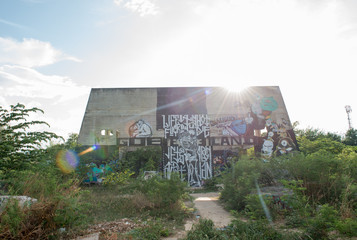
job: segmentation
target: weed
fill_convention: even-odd
[[[214,239],[220,240],[218,239],[228,239],[222,232],[214,228],[214,225],[212,220],[206,219],[200,219],[198,224],[195,224],[191,230],[187,233],[186,240],[194,240],[199,239],[203,240]]]

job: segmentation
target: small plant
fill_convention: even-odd
[[[336,224],[336,229],[342,234],[349,237],[356,237],[357,235],[357,219],[347,218],[348,219],[338,221]]]
[[[213,221],[208,219],[200,219],[198,224],[195,224],[191,230],[187,233],[186,240],[195,240],[199,239],[201,240],[218,239],[216,240],[223,239],[227,239],[221,231],[217,230],[214,226]]]
[[[308,221],[307,234],[313,239],[328,239],[328,232],[334,229],[335,226],[337,221],[337,211],[332,207],[327,204],[321,206],[317,213],[315,217],[314,217]]]
[[[217,191],[218,189],[217,185],[218,183],[218,179],[216,177],[212,177],[214,178],[204,180],[204,184],[203,185],[205,189],[205,190],[210,191]]]
[[[15,199],[10,199],[6,205],[6,206],[3,212],[0,216],[0,232],[4,232],[9,231],[12,236],[18,236],[18,233],[21,228],[21,225],[25,217],[25,215],[23,211],[19,205],[19,202]],[[1,238],[1,233],[0,236]]]
[[[118,185],[122,185],[126,183],[134,173],[135,172],[132,172],[127,169],[123,172],[119,172],[111,173],[106,176],[103,181],[103,184],[109,186]]]
[[[150,221],[147,226],[142,227],[138,228],[135,229],[126,234],[125,235],[126,239],[136,239],[140,240],[143,239],[154,240],[158,240],[162,238],[163,237],[168,237],[170,233],[168,229],[164,227],[164,225],[159,221]]]
[[[268,196],[262,196],[262,200],[260,198],[257,194],[251,194],[246,196],[245,201],[246,202],[246,206],[244,210],[245,214],[251,218],[252,219],[267,219],[267,214],[266,212],[267,210],[270,218],[273,209],[265,206],[272,206],[272,199]],[[265,205],[260,202],[264,201]]]
[[[261,161],[257,159],[249,159],[243,158],[234,164],[230,171],[225,174],[223,178],[224,188],[221,194],[221,200],[226,204],[229,209],[236,210],[244,210],[245,206],[246,206],[245,197],[250,194],[255,187],[255,183],[256,179],[259,179],[260,173],[263,166]]]

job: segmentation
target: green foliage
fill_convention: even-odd
[[[266,213],[264,209],[264,206],[261,201],[258,195],[256,194],[250,194],[245,197],[245,201],[246,205],[244,211],[245,215],[249,216],[251,220],[252,219],[266,219]],[[265,204],[265,206],[272,206],[272,198],[268,196],[262,196],[262,198]],[[272,210],[274,208],[270,208],[268,211],[269,211],[271,217]]]
[[[194,225],[192,229],[187,233],[186,240],[207,239],[213,239],[222,240],[226,239],[243,240],[280,240],[307,239],[301,234],[296,234],[285,233],[283,234],[274,229],[272,226],[268,225],[266,221],[258,220],[260,221],[251,221],[245,222],[237,219],[233,220],[231,224],[223,229],[219,229],[215,228],[211,220],[201,219],[199,223]]]
[[[136,239],[140,240],[143,239],[154,240],[158,240],[162,238],[160,237],[168,237],[169,235],[169,231],[164,225],[161,221],[150,221],[146,226],[134,229],[127,234],[126,235],[126,239]]]
[[[104,179],[102,183],[105,185],[109,186],[113,186],[122,185],[126,183],[127,183],[130,178],[134,173],[128,170],[123,171],[125,172],[116,172],[108,174]]]
[[[186,240],[195,240],[199,239],[204,240],[215,239],[219,240],[220,239],[228,239],[223,235],[221,231],[217,230],[214,226],[213,221],[208,219],[200,219],[198,224],[195,224],[191,230],[187,233]]]
[[[337,215],[337,211],[332,207],[326,204],[320,207],[316,215],[308,221],[307,232],[308,235],[313,239],[328,239],[328,232],[334,228],[337,220],[336,215]]]
[[[352,128],[348,130],[345,136],[345,139],[343,141],[344,144],[351,146],[357,146],[357,129]]]
[[[0,226],[4,231],[0,234],[0,238],[11,239],[21,235],[20,239],[36,239],[47,238],[51,235],[57,235],[57,229],[61,227],[72,228],[86,223],[86,217],[83,212],[88,206],[79,201],[82,193],[79,187],[79,181],[74,178],[72,179],[61,178],[60,176],[51,174],[51,172],[41,174],[27,170],[18,173],[12,177],[16,177],[17,183],[12,185],[9,189],[11,194],[16,195],[25,195],[39,200],[29,207],[18,209],[10,208],[6,208],[0,218]],[[15,223],[19,226],[15,232],[13,227]],[[11,215],[10,222],[5,219]],[[10,183],[16,182],[13,179]],[[19,223],[17,219],[22,222]],[[21,179],[25,180],[20,182]]]
[[[318,139],[323,139],[321,138],[329,139],[333,141],[341,142],[341,137],[339,134],[328,132],[327,133],[319,129],[313,128],[302,129],[298,129],[294,128],[294,131],[297,137],[298,138],[296,139],[305,138],[311,141],[315,141]]]
[[[131,178],[127,184],[119,186],[115,188],[108,188],[104,186],[93,186],[85,188],[90,192],[84,195],[83,201],[92,204],[91,208],[87,210],[87,215],[91,217],[94,221],[112,221],[119,218],[130,217],[149,217],[162,218],[166,220],[174,220],[179,223],[182,223],[185,217],[187,217],[187,212],[182,203],[183,198],[186,196],[186,183],[182,182],[179,177],[173,174],[171,179],[163,179],[157,176],[147,180],[140,178],[135,179]]]
[[[18,104],[16,105],[11,105],[11,110],[4,109],[0,105],[0,160],[1,158],[0,167],[0,172],[4,172],[2,176],[6,178],[8,173],[15,170],[21,170],[28,169],[33,164],[43,160],[45,152],[42,147],[43,143],[48,143],[53,139],[59,139],[60,137],[53,133],[44,131],[43,132],[31,131],[31,127],[41,125],[49,125],[43,121],[28,121],[27,119],[31,113],[44,112],[38,108],[33,108],[27,109],[23,104]]]
[[[318,138],[315,140],[311,140],[304,136],[298,138],[298,142],[300,151],[305,154],[309,154],[316,153],[314,152],[324,150],[333,154],[337,154],[341,153],[346,146],[342,143],[338,141],[333,140],[330,138]]]
[[[228,208],[241,211],[253,219],[264,219],[264,212],[258,195],[254,194],[254,180],[257,180],[260,186],[275,186],[283,183],[287,193],[279,196],[286,204],[284,209],[279,209],[268,198],[266,203],[273,218],[284,219],[287,227],[296,227],[304,229],[306,235],[294,236],[298,239],[328,239],[331,234],[336,234],[336,230],[349,237],[356,236],[355,227],[357,208],[357,155],[355,147],[346,145],[338,135],[324,132],[314,129],[310,129],[298,132],[297,137],[301,152],[271,158],[269,162],[264,163],[254,160],[240,159],[234,166],[232,170],[224,176],[224,189],[222,193],[222,200]],[[274,236],[279,240],[279,236]],[[238,239],[246,239],[241,237]]]
[[[0,232],[6,231],[7,227],[10,232],[10,234],[16,237],[18,236],[18,233],[21,228],[21,225],[25,217],[25,215],[20,206],[18,200],[14,199],[10,199],[8,203],[7,202],[6,207],[3,212],[0,216]]]
[[[158,170],[160,163],[162,159],[162,152],[160,147],[147,147],[143,148],[139,148],[135,151],[127,152],[124,157],[120,160],[120,165],[119,170],[123,170],[128,169],[134,172],[135,172],[135,176],[139,176],[141,172],[146,171],[154,171]]]
[[[252,192],[253,189],[255,189],[255,180],[259,178],[263,165],[261,161],[257,159],[247,159],[243,158],[235,163],[231,170],[226,173],[223,179],[224,187],[223,191],[221,193],[221,198],[227,205],[229,209],[239,210],[243,210],[246,206],[245,197]]]
[[[229,225],[227,234],[232,237],[229,239],[263,240],[274,240],[291,239],[295,239],[293,238],[286,238],[280,233],[272,227],[268,225],[266,221],[251,221],[245,222],[238,220],[233,220],[231,224]]]
[[[348,219],[340,220],[336,223],[336,228],[340,233],[349,237],[357,236],[357,219],[355,218],[346,218]]]
[[[213,178],[204,180],[204,184],[203,185],[205,189],[205,190],[210,191],[217,191],[218,189],[217,185],[219,182],[217,177],[211,177]]]
[[[141,180],[137,187],[137,191],[143,193],[148,200],[153,203],[153,207],[158,209],[162,208],[166,208],[174,204],[179,200],[181,200],[185,192],[186,183],[181,181],[181,180],[177,174],[173,174],[170,179],[165,179],[158,176],[154,176],[147,180]]]

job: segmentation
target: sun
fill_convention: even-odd
[[[229,92],[236,93],[240,93],[247,89],[249,86],[245,84],[235,83],[230,83],[232,84],[228,84],[221,86]]]

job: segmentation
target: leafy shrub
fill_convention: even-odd
[[[181,199],[185,192],[186,183],[181,181],[180,177],[176,174],[173,174],[170,179],[164,179],[159,176],[155,176],[147,180],[138,180],[137,191],[143,193],[148,200],[153,203],[154,208],[165,208],[170,206],[174,204]]]
[[[277,231],[269,225],[268,225],[266,221],[259,220],[257,221],[252,221],[244,222],[236,219],[232,221],[227,230],[227,234],[230,236],[234,236],[236,240],[237,239],[261,240],[275,240],[286,239],[288,238],[284,238],[282,234]]]
[[[218,179],[216,177],[212,177],[214,178],[204,180],[203,187],[204,185],[205,190],[212,191],[217,191],[218,189],[218,187],[216,186],[218,183]]]
[[[250,194],[255,187],[255,181],[259,178],[263,163],[257,159],[246,159],[244,158],[235,163],[235,164],[229,172],[227,172],[223,178],[224,188],[221,194],[221,198],[227,205],[228,209],[238,210],[242,210],[246,207],[245,197]]]
[[[13,171],[23,170],[31,168],[32,164],[37,163],[43,159],[45,152],[41,146],[45,142],[49,143],[53,139],[59,139],[62,138],[53,133],[49,132],[44,132],[32,131],[31,127],[39,125],[50,125],[43,121],[29,121],[27,119],[31,113],[43,112],[43,110],[36,108],[27,109],[23,104],[19,104],[15,105],[11,105],[10,111],[0,106],[0,173],[2,172],[2,178],[7,178],[7,175]]]
[[[10,180],[10,183],[17,180],[19,184],[14,184],[10,189],[10,193],[14,195],[26,195],[35,198],[39,201],[29,207],[19,209],[10,204],[4,211],[1,216],[0,222],[0,226],[3,230],[0,238],[11,239],[21,236],[20,239],[36,239],[47,238],[51,235],[55,235],[58,228],[63,227],[70,228],[78,226],[86,223],[86,216],[82,213],[87,206],[79,201],[82,192],[79,187],[79,181],[75,179],[60,178],[56,175],[52,175],[51,172],[40,174],[28,170],[16,173],[18,179]],[[20,181],[24,179],[26,181]]]
[[[337,211],[332,207],[327,204],[321,206],[316,215],[308,221],[307,234],[313,239],[328,239],[328,232],[334,229],[335,225],[337,221]]]
[[[262,220],[245,222],[237,219],[233,220],[230,225],[222,229],[218,229],[214,227],[212,220],[200,219],[199,223],[194,225],[192,229],[188,233],[185,239],[187,240],[206,239],[216,239],[220,240],[226,239],[249,240],[281,240],[306,239],[300,234],[280,233],[271,226],[267,224],[267,222]]]
[[[154,221],[156,222],[151,222],[146,226],[134,229],[127,234],[126,235],[126,239],[136,239],[140,240],[143,239],[154,240],[158,240],[162,238],[160,237],[168,237],[169,235],[169,230],[166,228],[164,226],[160,221]]]
[[[259,196],[255,194],[250,194],[245,197],[245,203],[246,205],[244,211],[245,215],[249,216],[252,219],[266,219],[267,215],[266,211],[270,212],[268,216],[270,219],[273,208],[272,199],[272,198],[268,196],[263,196],[261,197],[265,204],[265,207],[264,205],[261,201]],[[270,208],[266,207],[269,206]]]
[[[104,185],[112,186],[115,185],[121,185],[127,183],[127,182],[134,173],[128,170],[123,171],[125,172],[116,172],[108,174],[104,179],[103,182]]]
[[[162,152],[160,147],[154,147],[156,146],[152,147],[139,148],[135,151],[127,152],[121,160],[121,165],[120,165],[118,170],[122,171],[128,169],[134,172],[135,172],[135,176],[139,176],[141,172],[145,171],[149,171],[158,170],[162,159]]]
[[[198,224],[193,225],[193,228],[187,233],[186,240],[195,240],[199,239],[203,240],[214,239],[220,240],[218,239],[229,239],[225,237],[223,233],[215,228],[214,227],[213,221],[208,219],[200,219]]]
[[[25,217],[25,215],[20,206],[19,207],[19,202],[15,199],[10,199],[8,203],[7,203],[3,213],[0,216],[0,232],[4,232],[9,231],[9,234],[13,236],[18,236],[18,233],[21,228],[21,225]],[[1,238],[1,233],[0,236]]]
[[[356,237],[357,235],[357,219],[348,218],[344,220],[339,220],[336,224],[336,228],[340,233],[349,237]]]

